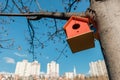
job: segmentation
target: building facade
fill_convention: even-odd
[[[21,76],[26,76],[35,75],[39,75],[40,73],[40,64],[37,62],[39,61],[29,62],[26,60],[21,61],[23,62],[17,62],[16,69],[15,70],[15,74]]]
[[[47,74],[49,78],[58,78],[59,76],[59,63],[58,65],[55,61],[51,61],[51,62],[47,64]]]
[[[98,76],[107,75],[107,72],[104,60],[98,60],[100,61],[92,62],[89,64],[90,68],[90,71],[89,72],[91,76]]]
[[[73,72],[65,72],[64,77],[67,79],[73,79],[77,76],[76,72],[76,68],[74,66]]]
[[[73,79],[74,77],[74,73],[72,72],[65,72],[65,78],[68,79]]]

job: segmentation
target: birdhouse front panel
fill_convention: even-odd
[[[71,22],[67,25],[66,30],[66,34],[68,38],[69,38],[83,34],[91,31],[88,25],[88,23],[81,21],[71,20]]]

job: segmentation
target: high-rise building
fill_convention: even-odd
[[[15,70],[15,74],[21,76],[26,76],[35,75],[39,75],[40,73],[40,64],[37,62],[39,61],[29,62],[26,60],[21,61],[23,62],[17,62],[16,69]]]
[[[65,75],[64,73],[65,78],[70,79],[72,79],[76,77],[77,76],[76,71],[75,65],[73,71],[74,72],[65,72]]]
[[[104,60],[98,60],[100,61],[92,62],[89,64],[90,68],[90,71],[89,72],[91,76],[96,76],[107,75],[107,72]]]
[[[73,69],[74,77],[76,76],[76,69],[74,65],[74,71]]]
[[[65,72],[64,76],[65,76],[66,79],[73,79],[74,77],[74,72]]]
[[[59,64],[54,61],[51,61],[51,62],[47,64],[47,73],[48,77],[52,78],[56,78],[59,77]]]

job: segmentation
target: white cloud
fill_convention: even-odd
[[[13,58],[7,57],[2,58],[7,62],[5,63],[9,63],[14,64],[15,62],[15,60]]]
[[[17,56],[22,57],[26,57],[28,55],[18,53],[18,52],[13,53]]]

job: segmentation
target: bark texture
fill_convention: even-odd
[[[105,59],[107,68],[108,70],[110,80],[120,80],[120,0],[103,0],[99,1],[95,0],[91,0],[91,8],[96,11],[96,19],[98,30],[100,36],[100,40],[102,45],[103,51],[104,52],[103,55]]]

